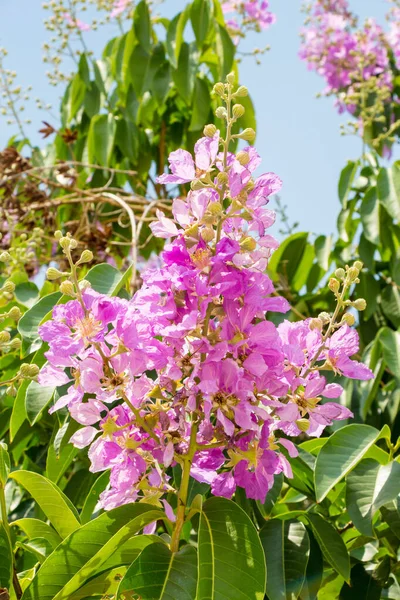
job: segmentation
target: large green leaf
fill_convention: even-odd
[[[317,237],[314,243],[315,253],[316,259],[319,266],[326,271],[328,270],[331,256],[332,244],[332,236],[326,236],[322,235]]]
[[[170,21],[167,32],[166,39],[166,48],[171,64],[175,68],[177,68],[181,48],[183,41],[183,35],[187,21],[188,21],[190,13],[190,5],[186,5],[184,11],[178,14]]]
[[[217,25],[216,38],[216,53],[219,60],[220,70],[219,74],[220,80],[224,80],[227,74],[232,70],[235,53],[235,46],[230,35],[224,27],[220,25]]]
[[[210,21],[210,5],[209,0],[194,0],[191,6],[191,10],[190,15],[192,27],[196,38],[197,46],[201,49],[203,45],[206,38],[209,27]]]
[[[47,540],[54,549],[62,542],[62,538],[57,533],[50,525],[38,519],[32,518],[23,518],[12,522],[12,527],[19,527],[26,535],[29,539],[40,538]]]
[[[177,69],[173,71],[173,78],[179,93],[188,105],[191,103],[194,86],[194,78],[195,66],[193,62],[193,58],[189,44],[185,42],[181,45]]]
[[[376,580],[371,572],[367,572],[362,564],[356,564],[351,571],[351,579],[349,584],[345,583],[340,591],[339,600],[379,600],[381,597],[382,588]],[[387,597],[392,598],[392,595]]]
[[[327,442],[321,449],[316,461],[314,476],[317,502],[321,502],[324,499],[332,488],[355,467],[369,449],[381,435],[378,430],[368,425],[356,424],[351,424],[339,429],[331,435]]]
[[[78,71],[73,78],[70,86],[68,90],[68,96],[66,106],[67,122],[69,123],[76,115],[78,111],[81,107],[85,96],[86,90],[86,85]]]
[[[99,600],[104,599],[114,599],[121,579],[124,575],[126,571],[126,566],[121,566],[114,569],[104,572],[90,580],[70,596],[69,600],[86,600],[96,598]]]
[[[379,244],[380,231],[379,210],[379,204],[377,196],[377,191],[374,186],[367,191],[360,207],[361,222],[363,227],[363,232],[366,239],[375,245]]]
[[[382,346],[382,348],[384,359],[388,367],[395,377],[400,377],[400,333],[385,327],[379,331],[379,340]]]
[[[267,586],[266,590],[269,600],[296,600],[303,586],[310,549],[309,537],[306,528],[303,523],[295,520],[282,521],[277,519],[272,519],[264,525],[260,532],[260,537],[265,553],[267,569]]]
[[[31,425],[33,425],[38,421],[46,407],[49,405],[56,389],[52,386],[43,386],[35,381],[31,381],[27,389],[25,399],[25,408],[27,417]]]
[[[305,250],[307,246],[308,233],[304,232],[298,232],[288,237],[273,254],[269,263],[268,269],[274,281],[278,278],[278,274],[282,274],[290,282],[295,276],[302,259]]]
[[[37,600],[67,600],[90,578],[97,574],[105,563],[122,545],[147,524],[152,521],[162,518],[165,514],[154,506],[138,503],[123,506],[105,513],[75,531],[57,547],[44,563],[34,579],[23,595],[23,600]]]
[[[1,521],[0,522],[0,587],[10,589],[12,580],[12,567],[13,563],[11,546],[9,537]]]
[[[394,165],[390,168],[381,168],[379,171],[377,181],[377,189],[378,197],[381,202],[391,217],[398,220],[400,217],[400,166]]]
[[[0,441],[0,486],[4,487],[8,478],[10,470],[10,458],[8,452],[7,446],[5,443]]]
[[[211,106],[210,101],[210,93],[206,79],[197,77],[195,85],[195,89],[193,99],[193,107],[192,116],[189,128],[189,131],[200,131],[208,121]]]
[[[135,10],[134,17],[134,28],[136,37],[141,45],[145,51],[149,53],[151,48],[151,25],[149,9],[147,3],[143,0],[137,5]]]
[[[370,459],[366,459],[361,461],[347,477],[346,496],[346,506],[349,514],[354,524],[362,534],[373,537],[372,519],[377,510],[390,501],[395,500],[400,493],[400,464],[395,461],[385,465],[380,465],[377,461]]]
[[[109,166],[111,155],[113,151],[116,129],[116,122],[114,117],[111,113],[110,115],[103,114],[94,116],[91,120],[88,135],[88,161],[93,164],[98,164],[102,166]]]
[[[319,589],[321,585],[324,569],[322,552],[318,543],[316,540],[311,528],[307,528],[310,544],[310,553],[307,565],[305,580],[300,595],[301,600],[316,600]]]
[[[82,509],[81,514],[81,522],[84,524],[90,521],[93,513],[94,509],[98,502],[100,494],[104,491],[107,486],[109,482],[110,475],[109,471],[106,471],[100,475],[93,484],[88,494]]]
[[[342,171],[340,177],[338,187],[338,195],[344,209],[346,208],[349,195],[358,167],[358,162],[349,161]]]
[[[265,591],[266,579],[266,572],[264,555],[260,540],[254,525],[244,511],[231,501],[221,498],[214,497],[205,502],[200,519],[198,539],[198,552],[199,562],[198,583],[196,600],[223,600],[228,598],[238,600],[263,600]]]
[[[18,326],[18,330],[23,338],[30,342],[34,342],[38,336],[38,326],[46,315],[50,312],[61,297],[62,296],[60,292],[54,292],[43,297],[30,309],[26,312],[24,314],[19,321]]]
[[[147,546],[128,569],[125,576],[121,582],[118,590],[117,599],[128,599],[132,595],[125,592],[137,594],[143,600],[195,600],[196,596],[197,572],[197,554],[195,548],[189,545],[185,546],[177,553],[172,553],[166,545],[158,543]]]
[[[335,570],[339,574],[348,582],[350,575],[350,558],[343,539],[334,527],[322,517],[318,514],[314,513],[307,513],[306,517],[312,529],[314,535],[319,545],[326,560]]]
[[[80,525],[78,514],[69,500],[56,485],[40,474],[23,470],[10,473],[10,477],[16,481],[25,488],[34,499],[43,511],[51,523],[62,538],[67,536],[77,529]]]
[[[118,293],[127,282],[133,270],[129,267],[122,275],[121,272],[107,263],[102,263],[91,268],[85,277],[85,280],[89,281],[93,289],[99,293],[112,296],[116,296]]]

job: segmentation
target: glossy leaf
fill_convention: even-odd
[[[314,476],[317,502],[321,502],[335,485],[353,469],[380,436],[380,432],[371,426],[359,424],[351,424],[339,429],[331,435],[327,442],[321,449],[316,461]]]
[[[190,47],[185,41],[181,46],[177,68],[173,73],[173,78],[179,93],[183,99],[188,105],[190,104],[194,87],[194,70],[193,57],[191,56]]]
[[[177,553],[172,553],[166,545],[157,543],[146,547],[133,564],[129,567],[118,589],[117,600],[131,597],[125,592],[130,592],[139,596],[144,600],[195,600],[196,596],[197,572],[197,554],[195,548],[189,545],[185,546]]]
[[[90,163],[105,166],[109,165],[111,156],[113,149],[116,130],[116,122],[113,115],[109,114],[110,115],[101,114],[93,117],[90,122],[90,126],[88,134],[88,159]]]
[[[11,547],[10,540],[5,529],[3,525],[0,520],[0,587],[10,589],[12,580],[12,566],[13,562],[12,555],[12,551]]]
[[[339,574],[348,582],[350,575],[350,558],[344,542],[337,530],[331,524],[318,514],[314,513],[307,513],[306,517],[311,527],[316,540],[317,541],[326,560],[335,570]]]
[[[31,308],[26,312],[24,314],[19,321],[18,326],[18,330],[23,338],[30,342],[34,342],[38,336],[38,327],[43,319],[52,309],[61,297],[61,293],[57,292],[54,292],[43,297]]]
[[[267,569],[267,586],[266,590],[269,600],[296,600],[303,586],[309,556],[310,546],[309,539],[306,528],[301,522],[293,520],[284,520],[272,519],[264,525],[260,532],[260,538],[265,552]]]
[[[12,527],[19,527],[26,535],[29,539],[38,538],[42,538],[47,540],[54,549],[62,542],[62,539],[56,531],[48,524],[38,519],[32,518],[23,518],[12,522]]]
[[[10,471],[10,459],[7,446],[4,442],[0,441],[0,486],[4,487],[8,478]]]
[[[31,425],[33,425],[38,421],[46,407],[49,405],[53,397],[55,390],[54,386],[43,386],[35,381],[31,381],[28,386],[25,398],[25,408],[27,417]]]
[[[196,38],[197,46],[201,49],[205,40],[209,28],[210,18],[210,5],[209,0],[194,0],[191,6],[191,10],[190,15],[192,27]]]
[[[224,80],[227,74],[232,70],[233,62],[235,54],[235,47],[233,42],[229,34],[225,28],[220,25],[217,25],[216,38],[216,52],[219,60],[220,70],[219,76],[220,80]]]
[[[146,0],[142,0],[137,6],[135,10],[134,17],[134,28],[136,37],[143,48],[146,52],[150,52],[151,46],[151,25],[149,9]]]
[[[207,124],[210,113],[210,92],[206,80],[202,78],[197,78],[196,80],[193,101],[193,108],[191,121],[189,127],[189,131],[199,131]]]
[[[372,519],[377,510],[387,503],[397,498],[400,493],[400,464],[395,461],[385,465],[381,465],[377,462],[371,459],[367,459],[361,461],[347,477],[346,494],[346,504],[348,512],[354,524],[360,532],[367,536],[373,536]]]
[[[196,600],[219,600],[223,598],[235,598],[235,600],[264,600],[266,571],[264,555],[258,534],[251,521],[241,508],[231,501],[222,498],[214,497],[204,503],[199,525],[198,544],[199,567],[197,593]]]
[[[127,269],[123,274],[117,269],[106,263],[93,266],[85,276],[85,280],[89,281],[94,290],[100,293],[112,296],[116,296],[129,279],[132,271],[131,268]]]
[[[379,335],[379,340],[382,346],[382,348],[384,359],[388,367],[395,377],[399,377],[400,371],[400,333],[385,327],[380,330]]]
[[[351,161],[349,161],[345,168],[342,170],[339,181],[338,188],[338,195],[344,209],[346,208],[348,199],[355,176],[357,172],[358,167],[358,163]]]
[[[20,470],[13,473],[9,476],[25,488],[38,504],[61,537],[64,538],[77,529],[80,525],[78,514],[68,499],[56,485],[40,474],[28,471]]]
[[[100,494],[104,491],[107,486],[109,482],[110,475],[109,471],[106,471],[100,475],[93,484],[88,494],[82,509],[81,514],[81,522],[84,524],[90,521],[93,513],[94,509],[98,502]]]
[[[400,217],[400,166],[394,165],[390,168],[380,168],[377,180],[377,191],[378,197],[384,207],[392,218],[399,219]]]
[[[379,205],[377,194],[377,189],[374,187],[368,189],[362,202],[360,208],[361,221],[365,238],[373,244],[378,246],[380,239]]]
[[[316,600],[319,589],[321,585],[324,569],[322,552],[318,543],[316,540],[311,528],[309,526],[307,529],[310,543],[310,553],[307,565],[304,583],[300,595],[300,600]]]
[[[45,562],[30,585],[24,593],[23,600],[40,598],[40,600],[67,600],[90,578],[98,572],[110,556],[125,542],[144,526],[150,522],[163,517],[163,512],[150,505],[138,503],[123,506],[107,512],[73,532],[68,538],[63,541]]]

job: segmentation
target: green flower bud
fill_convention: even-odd
[[[333,278],[332,277],[329,281],[328,286],[331,291],[335,293],[336,293],[339,291],[340,285],[339,281]]]
[[[0,262],[1,262],[5,263],[10,261],[11,259],[11,255],[6,251],[4,251],[0,253]]]
[[[10,341],[11,337],[10,333],[7,331],[3,331],[1,332],[0,333],[0,345],[4,345],[8,343]]]
[[[32,378],[36,377],[39,373],[40,370],[38,366],[34,364],[24,363],[21,366],[19,371],[22,378]]]
[[[235,81],[235,73],[232,71],[226,76],[226,80],[228,84],[233,84]]]
[[[12,385],[10,385],[10,386],[6,388],[6,395],[10,396],[11,397],[16,397],[17,393],[17,392],[16,388]]]
[[[219,82],[214,85],[213,90],[214,93],[220,96],[223,96],[225,91],[225,88],[223,83],[221,82]]]
[[[91,288],[91,283],[88,281],[84,279],[79,282],[79,289],[82,291],[86,289]]]
[[[367,305],[366,300],[363,298],[358,298],[360,299],[356,299],[352,304],[352,305],[355,309],[359,311],[363,311],[366,309]]]
[[[245,151],[239,151],[236,155],[236,160],[243,166],[247,165],[249,163],[250,159],[249,153]]]
[[[3,285],[0,291],[6,294],[13,294],[13,293],[15,290],[15,285],[11,280],[7,280]]]
[[[20,338],[16,338],[12,339],[9,345],[10,350],[15,351],[15,350],[19,350],[21,348],[22,342]]]
[[[49,281],[53,281],[58,279],[68,274],[64,273],[53,267],[51,267],[47,269],[46,276]]]
[[[215,112],[216,117],[222,119],[226,119],[227,115],[227,110],[223,107],[221,106],[217,108]]]
[[[21,317],[21,311],[18,306],[13,306],[8,313],[8,318],[13,319],[11,320],[18,321]]]
[[[81,264],[91,262],[93,259],[93,254],[90,250],[86,249],[82,252],[80,259],[77,263],[77,264]]]
[[[345,276],[345,272],[343,268],[337,268],[335,272],[335,276],[339,279],[343,279]]]
[[[353,282],[356,280],[359,274],[359,269],[356,267],[354,266],[349,268],[347,274],[350,281]]]
[[[343,315],[342,322],[346,323],[350,326],[354,325],[355,321],[355,319],[354,315],[348,312]]]
[[[331,317],[329,313],[325,312],[321,312],[318,316],[318,317],[323,323],[327,323],[330,321]]]
[[[60,284],[59,289],[62,294],[73,297],[75,296],[75,291],[74,286],[71,281],[67,280],[65,280]]]
[[[60,240],[63,236],[61,231],[59,230],[57,230],[54,234],[54,236],[56,240]]]
[[[223,185],[227,183],[228,181],[228,175],[227,173],[222,171],[218,173],[217,178],[218,184]]]
[[[68,236],[64,236],[60,238],[59,239],[59,243],[61,247],[65,250],[69,248],[71,244],[71,238],[67,237]]]
[[[216,134],[217,130],[216,126],[213,124],[209,124],[205,126],[203,130],[204,136],[211,138]]]
[[[245,113],[245,109],[243,105],[239,104],[235,104],[232,109],[232,113],[235,119],[236,118],[237,119],[242,117]]]
[[[248,88],[244,86],[240,86],[237,90],[234,96],[240,97],[244,97],[248,95]]]
[[[358,261],[355,261],[353,266],[359,271],[361,271],[363,267],[363,263],[361,261],[357,260]]]
[[[208,207],[207,210],[209,212],[213,215],[215,215],[217,216],[221,214],[223,210],[223,209],[222,205],[218,202],[211,202]]]
[[[236,136],[239,138],[247,141],[252,142],[255,140],[256,135],[254,129],[250,128],[246,128],[246,129]]]

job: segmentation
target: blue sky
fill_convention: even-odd
[[[263,170],[276,172],[283,179],[282,202],[287,205],[290,221],[299,221],[299,229],[320,233],[333,233],[338,212],[337,183],[340,171],[348,159],[359,158],[361,143],[357,137],[340,136],[339,126],[344,119],[335,113],[332,99],[317,99],[316,94],[323,88],[323,81],[313,73],[307,71],[306,67],[297,57],[299,42],[298,35],[303,19],[300,9],[301,0],[270,0],[271,9],[277,14],[277,23],[266,32],[252,37],[248,42],[251,47],[271,44],[271,50],[263,58],[261,66],[257,66],[252,58],[241,65],[241,80],[249,89],[256,107],[258,125],[256,146],[263,159]],[[60,91],[49,86],[45,74],[46,69],[41,60],[43,43],[48,37],[42,22],[45,15],[40,0],[0,0],[0,46],[5,46],[9,53],[7,66],[18,73],[20,84],[33,85],[33,97],[39,96],[53,105],[56,115]],[[350,0],[350,6],[362,18],[373,15],[383,25],[388,3],[384,0]],[[29,131],[35,143],[39,140],[35,132],[39,129],[41,120],[48,118],[46,114],[36,111],[33,100],[27,107],[26,114],[34,122]],[[162,11],[174,16],[184,5],[184,0],[166,0]],[[13,131],[0,116],[0,143],[3,147]],[[92,46],[99,51],[111,35],[110,29],[97,35]]]

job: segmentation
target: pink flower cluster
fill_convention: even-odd
[[[268,0],[228,0],[222,3],[222,10],[228,17],[226,24],[231,33],[236,36],[243,34],[243,29],[252,29],[258,31],[265,30],[276,21],[276,16],[270,12]]]
[[[349,9],[347,0],[316,0],[313,5],[306,24],[302,31],[302,42],[299,55],[302,60],[306,61],[310,70],[314,70],[325,79],[326,85],[324,94],[328,95],[333,94],[338,96],[338,105],[340,112],[347,110],[352,113],[356,112],[357,107],[346,99],[351,98],[359,83],[374,78],[378,87],[392,90],[392,74],[390,67],[388,39],[380,26],[372,19],[368,19],[362,28],[357,29],[356,20]],[[396,38],[393,32],[392,41]]]
[[[161,213],[152,228],[155,235],[171,239],[162,253],[163,267],[147,269],[142,275],[143,285],[130,301],[106,296],[87,288],[82,293],[82,303],[77,298],[54,308],[52,319],[40,326],[40,336],[50,346],[46,354],[48,362],[39,376],[42,385],[70,385],[65,396],[58,399],[51,412],[67,406],[70,414],[82,427],[70,439],[79,449],[88,446],[92,472],[110,470],[110,485],[100,498],[105,509],[152,496],[160,499],[166,492],[174,490],[170,467],[190,459],[192,478],[210,485],[213,494],[230,498],[238,485],[246,490],[247,497],[263,501],[277,473],[292,474],[286,453],[296,457],[297,450],[290,438],[304,432],[318,437],[331,422],[352,417],[351,411],[337,403],[324,400],[339,398],[342,386],[327,382],[320,369],[353,378],[368,379],[373,375],[366,366],[350,359],[358,350],[358,333],[344,323],[327,338],[311,319],[295,323],[285,321],[277,327],[265,316],[270,312],[287,312],[289,302],[275,294],[273,284],[265,271],[270,254],[277,244],[268,231],[275,214],[267,208],[269,196],[279,191],[282,182],[274,173],[266,173],[253,180],[253,172],[261,160],[255,149],[250,146],[237,155],[219,152],[221,141],[217,130],[213,136],[200,139],[195,146],[195,158],[182,149],[170,154],[171,173],[159,177],[160,184],[193,183],[187,198],[173,201],[173,219]]]

